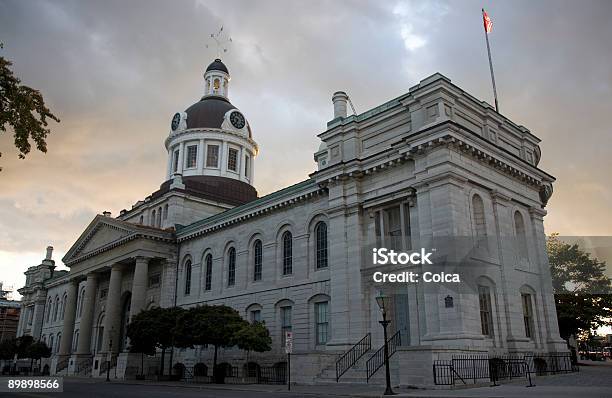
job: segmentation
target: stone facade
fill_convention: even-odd
[[[491,106],[469,95],[438,73],[411,88],[408,93],[361,114],[346,116],[346,93],[334,93],[334,118],[319,136],[322,142],[314,157],[318,169],[304,181],[268,195],[239,204],[197,192],[172,161],[185,146],[176,137],[188,136],[199,144],[190,178],[212,176],[204,157],[205,142],[212,138],[240,145],[238,154],[250,156],[250,166],[242,176],[233,176],[241,184],[253,183],[252,162],[258,151],[249,131],[240,137],[227,123],[232,110],[225,112],[220,127],[189,127],[189,112],[181,114],[166,143],[169,150],[168,180],[158,192],[113,219],[108,213],[96,217],[63,259],[71,272],[55,271],[51,255],[27,272],[22,314],[33,313],[31,321],[20,320],[19,334],[30,334],[54,346],[49,371],[99,375],[109,351],[117,361],[111,364],[122,378],[136,373],[140,360],[126,353],[125,326],[133,314],[152,306],[232,305],[245,319],[264,321],[274,339],[272,352],[250,355],[249,360],[268,367],[285,361],[283,333],[291,329],[294,335],[291,380],[303,383],[330,382],[337,357],[370,332],[373,353],[383,342],[376,296],[380,290],[392,297],[390,334],[402,337],[392,362],[394,382],[403,385],[431,385],[432,361],[461,353],[565,352],[565,343],[559,337],[543,228],[544,207],[551,194],[554,178],[537,167],[541,155],[538,137],[494,111]],[[372,247],[386,247],[404,250],[435,249],[433,269],[460,272],[463,283],[376,284],[372,272],[394,270],[371,262]],[[173,352],[173,363],[212,365],[212,349],[201,348]],[[222,350],[220,360],[242,367],[246,355],[235,349]],[[424,273],[428,265],[412,265],[404,270]],[[226,146],[221,145],[223,162],[230,162]],[[218,172],[227,173],[227,164]]]

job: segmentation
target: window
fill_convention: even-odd
[[[406,203],[391,206],[380,210],[375,213],[375,231],[377,239],[377,244],[394,250],[409,250],[411,247],[409,238],[410,234],[409,205]]]
[[[79,330],[77,329],[74,333],[73,343],[72,352],[76,352],[78,345],[79,334]]]
[[[514,214],[514,218],[515,230],[517,242],[517,247],[519,258],[524,259],[528,258],[527,246],[526,233],[525,226],[522,214],[518,210]]]
[[[191,290],[191,283],[192,269],[192,265],[191,260],[187,260],[185,264],[185,284],[184,293],[185,295],[189,295]]]
[[[261,310],[257,309],[258,310],[254,310],[250,311],[250,319],[251,323],[260,322],[261,322]]]
[[[235,276],[236,256],[236,252],[234,248],[233,247],[229,249],[228,254],[228,286],[234,286],[235,284]]]
[[[285,345],[285,339],[286,333],[292,331],[292,306],[284,306],[280,308],[281,324],[281,344],[283,348]]]
[[[319,303],[315,303],[316,339],[316,343],[319,345],[327,343],[329,334],[329,309],[328,302],[321,302]]]
[[[291,232],[287,231],[282,235],[283,263],[283,275],[290,275],[292,272],[292,236]]]
[[[56,352],[55,351],[54,342],[54,336],[52,335],[49,336],[49,341],[48,346],[51,350],[52,353]]]
[[[140,215],[139,224],[141,224],[142,225],[144,220],[143,219],[143,215]]]
[[[253,281],[257,281],[261,280],[262,276],[262,243],[259,239],[254,242],[253,249],[254,256],[253,261],[254,268]]]
[[[525,294],[521,294],[523,313],[525,332],[526,337],[530,338],[534,338],[534,329],[533,314],[531,294]]]
[[[244,173],[245,177],[249,178],[249,163],[250,159],[248,155],[246,155],[244,161]]]
[[[67,296],[68,295],[64,294],[62,299],[61,310],[61,320],[63,320],[65,316],[65,313],[67,301]]]
[[[58,317],[59,309],[60,305],[60,301],[59,297],[56,296],[53,319],[54,322],[57,321]]]
[[[108,293],[108,289],[102,289],[100,293],[100,299],[102,299],[106,298]]]
[[[490,288],[486,286],[478,286],[479,300],[480,311],[481,325],[481,331],[483,335],[491,337],[493,336],[493,331],[492,312],[491,307]]]
[[[163,215],[163,219],[166,220],[168,217],[168,213],[169,205],[167,204],[165,204],[164,209]]]
[[[82,315],[83,308],[84,304],[85,292],[85,288],[82,288],[79,297],[78,314],[79,319]]]
[[[162,209],[161,205],[158,209],[157,214],[156,225],[157,227],[161,227],[162,217]]]
[[[233,171],[237,171],[237,162],[238,152],[237,150],[233,148],[229,148],[228,153],[228,162],[227,166],[229,170]]]
[[[326,223],[321,221],[317,223],[315,227],[316,247],[316,269],[326,268],[328,265],[328,250],[327,231],[327,227]]]
[[[173,156],[173,172],[177,172],[178,171],[179,157],[179,151],[178,149],[174,151]]]
[[[187,147],[187,151],[186,168],[195,168],[197,165],[197,152],[198,148],[197,145],[191,145]]]
[[[46,321],[48,324],[51,320],[52,309],[53,303],[52,299],[49,299],[47,306],[47,314]]]
[[[150,224],[151,226],[155,226],[156,214],[156,210],[153,210],[151,214]]]
[[[475,233],[478,238],[487,236],[486,223],[484,209],[484,205],[482,199],[479,195],[474,195],[472,199],[472,205],[473,215],[474,221]]]
[[[210,291],[211,289],[212,275],[212,256],[211,254],[207,254],[205,258],[205,289],[206,291]]]
[[[208,145],[207,148],[207,152],[206,167],[211,167],[216,168],[218,167],[219,155],[219,146],[217,145]]]
[[[153,288],[158,287],[160,286],[161,278],[161,274],[157,273],[150,276],[148,284],[149,288]]]

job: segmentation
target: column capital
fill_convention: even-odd
[[[111,271],[123,271],[123,265],[118,263],[114,263],[111,267]]]
[[[134,257],[136,262],[147,262],[147,263],[152,260],[152,257],[145,256],[139,255]]]

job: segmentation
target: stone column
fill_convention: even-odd
[[[143,257],[136,257],[136,261],[133,278],[132,287],[132,291],[130,311],[130,320],[141,311],[145,309],[146,301],[146,294],[148,278],[148,270],[149,258]]]
[[[95,307],[95,303],[97,288],[97,275],[94,273],[89,273],[87,277],[85,288],[85,292],[82,307],[82,313],[80,323],[78,347],[77,348],[77,355],[91,355],[91,337]]]
[[[102,352],[109,352],[112,341],[112,351],[116,353],[120,345],[119,340],[121,310],[120,296],[121,292],[122,274],[123,267],[119,264],[114,264],[111,269],[109,287],[105,306],[104,331],[102,350]]]
[[[60,343],[59,354],[61,356],[65,356],[70,355],[74,329],[74,325],[76,313],[76,307],[78,295],[78,281],[73,279],[67,284],[67,295],[66,306],[64,316],[62,334]]]

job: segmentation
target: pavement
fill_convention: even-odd
[[[282,398],[287,397],[382,397],[384,389],[378,386],[343,384],[304,386],[306,385],[292,386],[289,392],[286,385],[218,385],[177,382],[165,382],[122,380],[114,380],[105,383],[104,379],[76,378],[65,377],[64,382],[64,393],[21,393],[15,396],[36,398],[47,397],[92,397],[113,398],[119,397],[142,398],[169,397],[195,397],[204,398],[247,397],[251,398],[276,397]],[[396,389],[397,397],[485,397],[523,398],[534,397],[540,398],[599,397],[612,398],[612,361],[601,362],[581,361],[580,372],[537,377],[533,377],[534,387],[527,387],[526,379],[520,379],[494,387],[487,386],[446,390]]]

